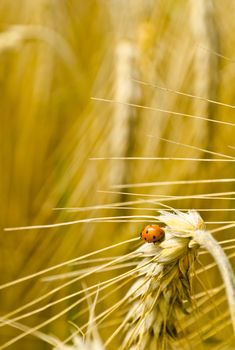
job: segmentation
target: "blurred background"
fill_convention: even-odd
[[[235,149],[234,133],[235,107],[212,102],[217,100],[233,106],[235,99],[234,81],[235,75],[235,21],[235,3],[226,0],[222,2],[215,1],[131,0],[34,0],[1,0],[0,7],[0,101],[1,206],[0,215],[2,228],[54,223],[98,217],[133,215],[156,215],[157,203],[134,203],[121,210],[111,204],[148,199],[157,200],[153,195],[183,197],[166,203],[176,208],[211,209],[201,213],[210,228],[217,228],[216,223],[234,221],[233,200],[234,182],[175,184],[150,186],[151,182],[233,178],[235,172],[233,160]],[[0,281],[5,283],[86,253],[137,236],[147,220],[140,222],[116,222],[82,223],[56,228],[7,232],[1,231],[1,250]],[[38,297],[51,289],[51,283],[44,283],[39,279],[33,279],[1,291],[1,316]],[[78,310],[72,310],[42,330],[63,339],[71,333],[67,322]],[[54,315],[70,304],[66,301],[21,322],[32,327]],[[29,336],[12,345],[10,349],[45,349],[50,348],[39,339]],[[20,331],[11,327],[2,327],[0,331],[1,344],[18,335]],[[78,284],[69,287],[48,298],[48,302],[62,297],[80,288]],[[122,157],[199,158],[203,161],[163,159],[123,159]],[[219,239],[232,238],[232,231],[222,231],[215,236]],[[149,183],[145,186],[119,188],[115,185]],[[54,208],[77,207],[85,209],[78,211],[54,210]],[[95,157],[120,157],[120,160],[90,160]],[[131,248],[124,246],[116,250],[116,255]],[[232,329],[228,329],[219,335],[223,339]],[[113,208],[102,207],[98,211],[95,206],[109,205]],[[230,192],[223,196],[213,193]],[[95,100],[90,97],[110,100],[104,101]],[[211,284],[217,277],[211,274]],[[211,194],[206,200],[202,194]],[[177,94],[177,90],[190,95]],[[105,302],[100,308],[106,308]]]

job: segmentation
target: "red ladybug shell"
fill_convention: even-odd
[[[154,243],[162,239],[163,238],[165,233],[164,230],[157,225],[147,225],[141,233],[140,235],[143,240],[149,243]]]

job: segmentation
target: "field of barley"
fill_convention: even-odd
[[[235,269],[235,55],[235,3],[231,1],[177,0],[1,0],[0,5],[0,154],[1,159],[0,184],[0,349],[19,350],[182,350],[199,349],[235,350],[235,285],[233,273]],[[148,224],[160,224],[165,234],[155,243],[144,243],[139,235]],[[198,232],[208,238],[198,238]]]

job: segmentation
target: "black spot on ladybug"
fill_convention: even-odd
[[[148,234],[148,230],[146,230],[147,235]]]
[[[156,239],[156,236],[153,236],[153,239]]]

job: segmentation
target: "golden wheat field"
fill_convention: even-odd
[[[19,350],[180,350],[235,350],[235,280],[234,276],[235,238],[235,67],[235,5],[234,1],[198,0],[1,0],[0,5],[0,110],[1,200],[0,291],[0,349]]]

